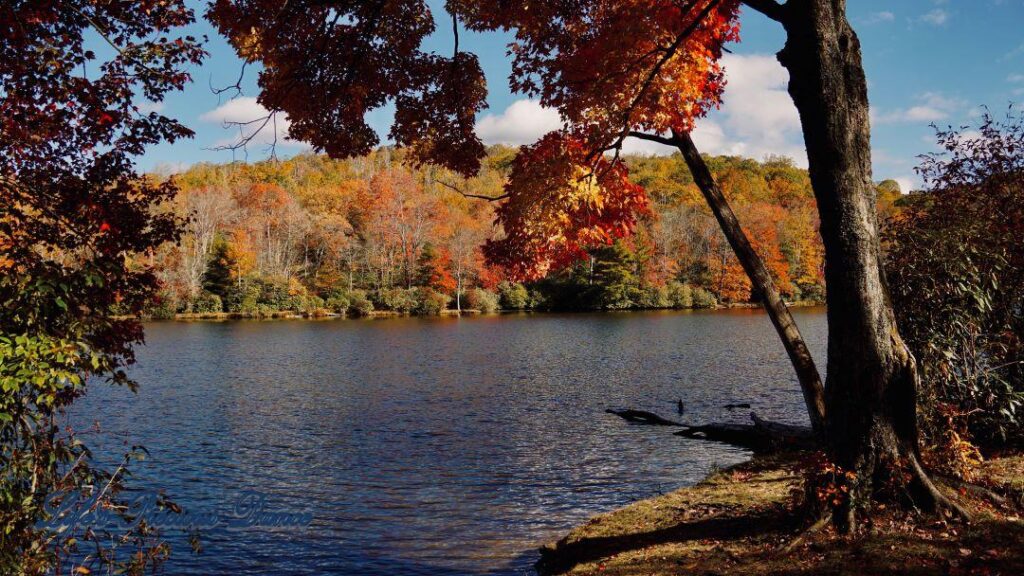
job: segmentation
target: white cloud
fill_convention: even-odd
[[[807,160],[798,113],[786,89],[789,74],[772,55],[742,55],[726,54],[723,59],[728,81],[722,108],[712,113],[709,118],[699,120],[693,133],[695,144],[703,153],[751,157],[759,160],[770,155],[785,156],[793,159],[798,166],[807,167]],[[672,154],[676,149],[652,142],[627,138],[623,152],[653,155]]]
[[[1014,73],[1016,74],[1011,74],[1007,77],[1007,81],[1011,83],[1024,83],[1024,74]]]
[[[494,144],[521,145],[533,143],[546,133],[560,129],[563,122],[556,110],[543,107],[538,101],[523,99],[512,103],[500,115],[488,114],[477,120],[476,132],[483,142],[489,145]]]
[[[189,169],[190,164],[179,161],[173,162],[159,162],[154,165],[150,172],[156,175],[165,177],[181,173]]]
[[[907,194],[917,188],[917,178],[910,176],[903,176],[901,177],[892,178],[900,185],[900,190],[903,194]]]
[[[926,92],[917,98],[918,102],[916,105],[883,113],[878,113],[872,108],[872,118],[875,123],[882,124],[907,123],[929,123],[948,119],[952,115],[966,107],[966,103],[962,99],[948,97],[936,92]]]
[[[292,139],[288,136],[289,120],[282,112],[273,117],[268,117],[269,111],[257,102],[255,97],[240,97],[231,100],[200,116],[201,121],[220,124],[224,127],[237,132],[234,136],[217,141],[214,146],[230,146],[238,144],[244,140],[253,145],[272,145],[298,147],[307,147],[307,144]]]
[[[791,157],[799,166],[806,166],[807,162],[798,113],[786,89],[789,78],[788,73],[772,55],[742,55],[726,54],[723,60],[728,81],[721,110],[712,114],[711,120],[720,124],[724,135],[716,138],[713,126],[708,130],[706,152],[713,153],[747,156],[760,159],[768,155],[781,155]]]
[[[935,26],[942,26],[948,23],[950,16],[944,9],[937,8],[920,16],[919,20],[925,23]]]
[[[161,113],[165,108],[165,102],[153,102],[148,100],[139,103],[136,105],[140,113],[145,114],[152,112]]]
[[[726,54],[723,59],[728,81],[722,108],[698,122],[692,138],[704,153],[743,156],[762,159],[770,154],[791,157],[797,165],[806,167],[807,160],[798,113],[787,91],[788,73],[771,54],[747,55]],[[515,145],[531,143],[549,131],[559,129],[563,124],[556,110],[544,108],[536,101],[523,99],[513,103],[502,113],[483,116],[477,121],[476,132],[486,144],[501,143]],[[653,142],[629,138],[624,143],[623,152],[631,154],[665,155],[674,153],[676,149]]]
[[[632,138],[628,138],[623,141],[622,153],[630,155],[655,156],[667,156],[675,153],[678,149],[674,147],[646,140]]]
[[[890,11],[879,11],[871,14],[862,20],[864,23],[869,25],[874,24],[895,22],[895,14]]]

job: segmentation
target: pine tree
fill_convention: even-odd
[[[219,238],[213,248],[213,252],[203,276],[203,289],[225,299],[235,284],[232,274],[235,264],[228,244],[223,238]]]

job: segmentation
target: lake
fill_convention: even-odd
[[[746,401],[762,417],[793,423],[807,423],[799,388],[782,346],[763,312],[756,310],[489,316],[461,318],[402,318],[375,320],[180,322],[151,323],[132,374],[142,383],[138,394],[97,384],[76,408],[74,420],[80,426],[99,420],[102,429],[87,440],[109,458],[132,444],[145,444],[151,456],[135,468],[132,486],[163,489],[193,515],[234,513],[245,497],[259,496],[264,512],[304,516],[309,525],[216,527],[202,532],[203,553],[194,556],[178,531],[167,534],[175,551],[168,574],[527,574],[538,557],[536,549],[592,515],[699,481],[713,468],[745,460],[749,453],[727,445],[673,437],[667,428],[635,426],[603,411],[611,407],[634,407],[695,423],[748,418],[748,409],[730,413],[723,405]],[[822,309],[799,309],[794,313],[823,371],[827,323]],[[686,404],[685,416],[675,414],[679,398]]]

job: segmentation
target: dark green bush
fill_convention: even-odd
[[[496,312],[499,308],[499,295],[482,288],[473,288],[466,293],[465,300],[466,306],[470,309],[477,310],[483,313],[491,313]]]
[[[994,448],[1009,442],[1024,444],[1024,341],[1024,147],[1024,125],[1016,118],[1000,124],[987,117],[976,137],[955,131],[939,132],[939,142],[945,153],[927,158],[921,170],[930,191],[901,199],[903,211],[890,225],[886,235],[887,251],[886,267],[901,333],[920,364],[922,430],[932,438],[941,438],[951,418],[966,429],[977,444]]]
[[[325,307],[331,311],[338,314],[346,314],[352,302],[347,294],[336,293],[325,299]]]
[[[688,309],[693,308],[694,304],[692,291],[690,285],[674,281],[669,283],[667,287],[668,291],[668,297],[671,307],[677,309]]]
[[[374,304],[368,297],[365,291],[356,289],[350,292],[348,296],[350,301],[348,313],[353,316],[369,316],[374,310]]]
[[[507,310],[522,310],[529,308],[530,296],[525,286],[518,283],[512,283],[503,281],[498,285],[499,296],[499,300],[501,308]]]
[[[718,307],[718,301],[714,294],[702,288],[693,288],[691,292],[692,296],[692,307],[700,309],[710,309]]]
[[[223,312],[223,307],[221,299],[218,295],[204,291],[199,294],[192,302],[191,308],[194,313],[218,313]]]
[[[370,297],[373,302],[375,309],[391,311],[402,313],[412,313],[416,308],[418,303],[416,298],[415,289],[391,288],[374,291]]]
[[[418,288],[413,291],[415,296],[416,304],[413,312],[420,315],[438,315],[446,309],[451,299],[448,295],[438,292],[429,288]]]
[[[640,296],[637,302],[638,306],[644,309],[664,309],[672,307],[668,288],[665,286],[645,286],[640,291]]]

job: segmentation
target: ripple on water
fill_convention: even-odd
[[[168,534],[176,550],[169,574],[251,573],[275,574],[370,573],[442,575],[526,573],[536,558],[535,548],[591,515],[700,480],[712,466],[736,463],[748,455],[732,447],[671,437],[665,429],[628,426],[603,410],[625,405],[675,417],[676,399],[686,402],[685,420],[694,422],[745,417],[745,410],[732,414],[721,408],[729,402],[750,402],[757,413],[780,421],[806,422],[799,390],[783,350],[763,313],[742,310],[729,312],[506,316],[459,319],[393,319],[377,321],[293,322],[155,323],[147,326],[147,341],[132,374],[143,384],[139,395],[97,385],[75,411],[79,423],[102,422],[98,453],[112,457],[128,443],[142,443],[153,453],[133,477],[137,485],[165,488],[185,509],[207,513],[230,508],[241,491],[264,494],[268,511],[313,511],[313,525],[304,529],[209,530],[203,534],[204,554],[194,557],[180,535]],[[817,358],[824,359],[825,323],[821,310],[801,310],[796,315]]]

